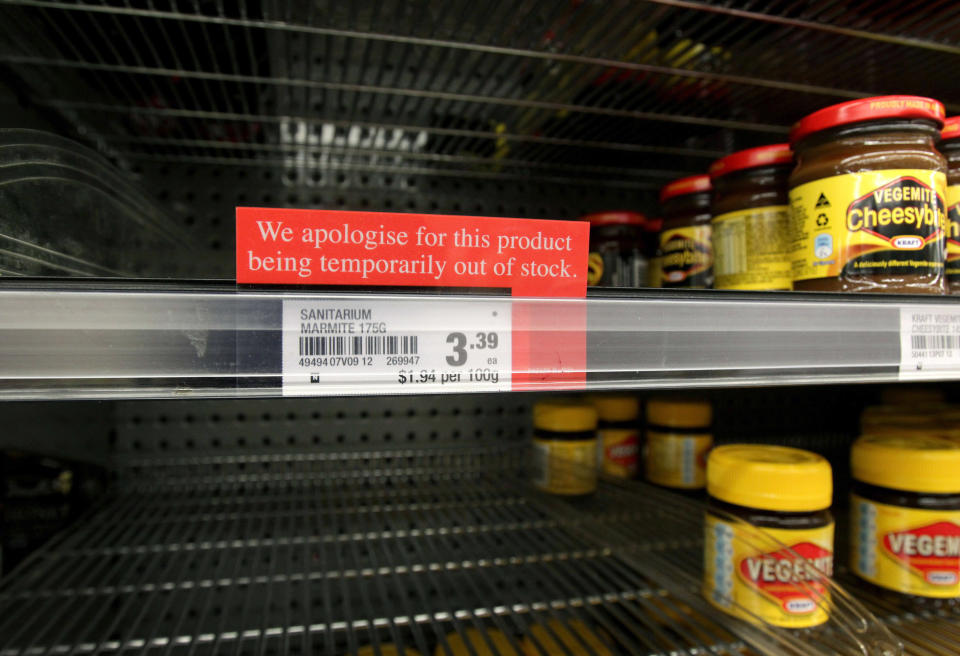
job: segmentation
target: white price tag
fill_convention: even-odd
[[[478,299],[384,299],[356,300],[286,298],[283,303],[282,392],[284,396],[318,396],[344,394],[446,393],[476,391],[506,391],[511,389],[512,356],[511,343],[511,305],[509,301]]]
[[[901,350],[899,379],[904,380],[921,380],[954,379],[960,377],[960,306],[948,305],[933,305],[900,308],[900,334]]]

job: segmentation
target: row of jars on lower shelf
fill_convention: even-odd
[[[829,461],[817,454],[796,448],[757,444],[730,444],[712,448],[710,405],[694,398],[652,398],[647,405],[643,469],[647,480],[660,485],[689,490],[706,487],[703,593],[708,601],[732,615],[781,627],[802,628],[816,626],[828,620],[829,592],[816,582],[832,575],[834,554],[833,473]],[[863,433],[851,448],[850,542],[849,567],[867,585],[898,594],[911,604],[946,603],[960,598],[960,430],[953,428],[960,417],[960,407],[934,401],[867,408],[863,418]],[[636,427],[639,404],[627,396],[600,396],[584,401],[546,401],[534,406],[533,482],[545,492],[566,496],[590,495],[597,487],[597,472],[627,478],[636,471],[639,437]]]

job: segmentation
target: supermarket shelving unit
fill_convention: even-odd
[[[168,281],[0,279],[0,399],[58,402],[5,405],[0,414],[45,426],[50,415],[74,413],[62,399],[100,399],[92,414],[41,434],[6,425],[2,444],[63,450],[82,436],[117,478],[111,496],[79,524],[47,545],[0,585],[0,656],[52,654],[351,654],[397,642],[426,654],[451,654],[448,634],[475,630],[488,648],[493,626],[505,632],[516,654],[536,623],[556,638],[585,622],[614,654],[754,654],[764,640],[705,607],[688,580],[659,581],[650,567],[695,565],[699,552],[695,507],[652,522],[676,502],[645,489],[605,488],[594,514],[631,533],[637,553],[614,552],[617,534],[582,529],[583,508],[559,508],[513,479],[529,429],[530,394],[258,400],[279,395],[275,360],[243,358],[252,351],[273,352],[280,338],[277,307],[301,291],[236,290],[231,284],[233,207],[246,204],[567,219],[621,206],[655,212],[655,190],[674,177],[699,172],[726,152],[784,139],[790,124],[816,107],[886,92],[939,97],[951,115],[960,112],[960,91],[949,73],[960,65],[960,7],[949,3],[645,0],[430,2],[43,0],[0,0],[0,106],[10,125],[47,129],[93,148],[173,216],[194,247],[163,254]],[[550,314],[566,303],[586,304],[587,384],[595,390],[894,382],[900,365],[899,313],[952,299],[604,291],[580,301],[500,300]],[[827,452],[841,472],[858,405],[870,397],[869,387],[845,386],[710,392],[718,409],[718,439],[774,440]],[[955,610],[915,613],[863,594],[867,606],[918,656],[959,653]],[[574,646],[534,649],[551,653],[604,653],[596,645],[572,636]],[[815,635],[807,644],[846,654],[845,646]],[[414,308],[428,297],[403,292],[397,297]],[[472,299],[447,296],[451,309]]]
[[[473,304],[499,302],[505,313],[520,308],[535,316],[564,316],[585,307],[586,325],[569,327],[570,352],[575,351],[585,335],[586,365],[573,371],[585,376],[587,389],[640,389],[897,381],[901,375],[901,312],[956,305],[952,298],[895,296],[852,297],[833,294],[741,294],[660,290],[627,292],[598,291],[583,299],[515,299],[501,296],[311,292],[239,291],[233,286],[172,283],[111,283],[10,281],[0,287],[0,399],[89,398],[177,398],[281,396],[282,307],[285,299],[332,305],[357,299],[372,305],[387,300],[398,304],[413,317],[427,304],[442,304],[447,319],[420,330],[422,337],[436,334],[441,343],[448,331],[472,328],[459,323],[459,314]],[[395,373],[377,370],[368,374],[330,374],[314,395],[411,393],[395,386]],[[522,390],[562,389],[562,377],[547,375]],[[514,337],[535,344],[540,336],[536,327],[514,330]],[[567,353],[557,352],[557,360],[572,360]]]

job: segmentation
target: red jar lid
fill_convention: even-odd
[[[695,193],[708,192],[712,190],[712,185],[709,175],[697,175],[683,178],[673,181],[662,188],[659,196],[660,204],[677,196]]]
[[[941,140],[944,141],[956,139],[960,138],[960,116],[956,116],[945,119],[943,128],[941,134]]]
[[[880,119],[928,119],[942,125],[945,115],[944,106],[938,101],[930,98],[915,96],[896,95],[867,98],[838,104],[822,109],[803,118],[793,126],[790,136],[791,146],[810,134],[838,126]]]
[[[646,224],[647,220],[646,216],[641,213],[628,211],[609,211],[596,213],[583,216],[581,220],[589,221],[592,226],[627,225],[642,226]]]
[[[710,166],[709,173],[712,180],[735,171],[766,166],[789,164],[793,163],[793,154],[788,144],[783,143],[764,146],[738,151],[716,161]]]

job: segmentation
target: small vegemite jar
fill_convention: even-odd
[[[954,604],[960,596],[960,442],[931,435],[923,436],[914,431],[903,435],[888,434],[863,436],[854,443],[851,454],[853,484],[851,498],[851,544],[850,563],[852,571],[869,584],[900,595],[900,601],[927,606]]]
[[[820,581],[823,575],[832,576],[833,565],[834,522],[829,509],[832,498],[832,471],[827,459],[811,452],[782,446],[735,444],[716,447],[710,452],[707,469],[708,507],[706,512],[703,592],[707,600],[727,613],[746,620],[791,628],[808,628],[827,622],[826,601],[830,593]],[[741,525],[730,517],[747,522],[756,528]],[[774,539],[764,544],[763,535]]]

